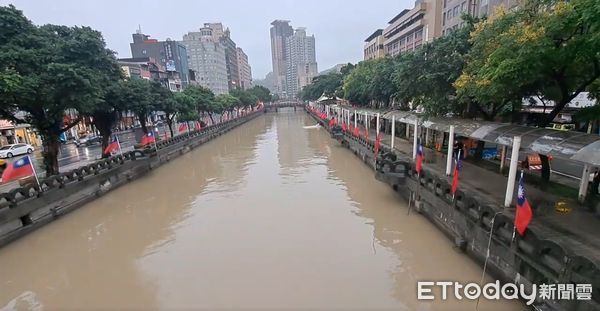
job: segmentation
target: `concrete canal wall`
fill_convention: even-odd
[[[154,168],[163,164],[203,144],[260,115],[264,112],[257,111],[243,117],[207,127],[201,130],[179,135],[167,140],[158,142],[156,148],[132,151],[96,162],[65,173],[40,180],[42,191],[36,186],[30,185],[14,189],[9,192],[0,194],[0,247],[76,209],[114,189],[146,174]]]
[[[461,186],[453,201],[450,189],[452,181],[442,172],[428,168],[425,163],[420,176],[416,173],[413,156],[391,151],[387,146],[381,146],[377,162],[374,157],[374,142],[363,137],[356,137],[337,128],[330,128],[326,122],[307,110],[336,139],[375,170],[375,178],[387,183],[404,199],[412,206],[412,212],[421,214],[432,222],[459,248],[483,266],[489,246],[490,253],[487,264],[487,272],[503,282],[523,284],[530,290],[533,284],[591,284],[594,292],[593,300],[549,300],[537,301],[541,310],[599,310],[600,272],[599,250],[583,241],[578,241],[553,228],[533,224],[529,227],[526,235],[522,238],[517,235],[513,240],[513,227],[514,209],[504,209],[501,202],[497,202],[476,189],[471,189]],[[490,241],[490,229],[493,233]]]

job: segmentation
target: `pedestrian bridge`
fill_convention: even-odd
[[[298,107],[304,107],[304,103],[300,101],[290,100],[286,100],[288,101],[278,101],[271,103],[265,104],[265,113],[268,112],[277,112],[280,108],[293,107],[295,112]]]

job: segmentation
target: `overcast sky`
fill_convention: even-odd
[[[0,0],[0,4],[5,5],[12,3],[36,24],[44,24],[87,25],[102,32],[109,48],[115,50],[120,58],[131,57],[129,45],[132,35],[140,24],[143,32],[159,40],[170,38],[174,40],[181,40],[184,33],[198,29],[205,22],[221,22],[231,30],[233,40],[248,54],[254,78],[262,78],[272,69],[269,30],[271,22],[276,19],[290,20],[293,27],[307,27],[307,33],[315,35],[318,66],[320,71],[330,68],[339,63],[356,62],[362,59],[363,40],[378,28],[384,28],[389,20],[402,10],[413,6],[414,1],[408,0],[262,0],[182,0],[176,1],[136,0]]]

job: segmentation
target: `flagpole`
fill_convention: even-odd
[[[490,231],[487,248],[486,255],[484,263],[482,275],[479,286],[482,288],[487,268],[487,264],[490,256],[490,252],[492,237],[493,236],[494,224],[496,216],[502,212],[500,211],[495,213],[492,219],[490,226],[491,226]],[[479,300],[480,296],[479,298],[478,296],[475,309],[478,310]]]
[[[119,151],[121,156],[123,155],[122,150],[119,139],[118,140],[118,135],[115,134],[115,137],[117,141],[117,143],[119,147]]]
[[[155,150],[158,156],[158,154],[157,142],[156,135],[154,134],[154,130],[151,131],[153,131],[153,135],[154,141]]]
[[[455,166],[454,171],[452,176],[454,180],[454,175],[457,173],[458,161],[460,161],[461,153],[462,150],[459,150],[457,155],[457,159],[455,159]],[[454,206],[455,200],[455,191],[452,195],[452,200]]]
[[[32,168],[32,169],[36,182],[38,186],[39,191],[43,191],[43,189],[42,189],[38,178],[37,173],[35,169],[35,167],[31,158],[28,154],[27,156],[28,160]]]

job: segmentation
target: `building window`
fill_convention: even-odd
[[[465,12],[466,10],[466,2],[463,2],[461,5],[461,12]]]
[[[443,15],[442,26],[444,26],[446,21],[446,12],[444,12]]]
[[[457,16],[459,12],[459,6],[455,6],[453,9],[453,16]]]
[[[452,17],[452,10],[448,10],[447,15],[448,20],[450,20]]]

